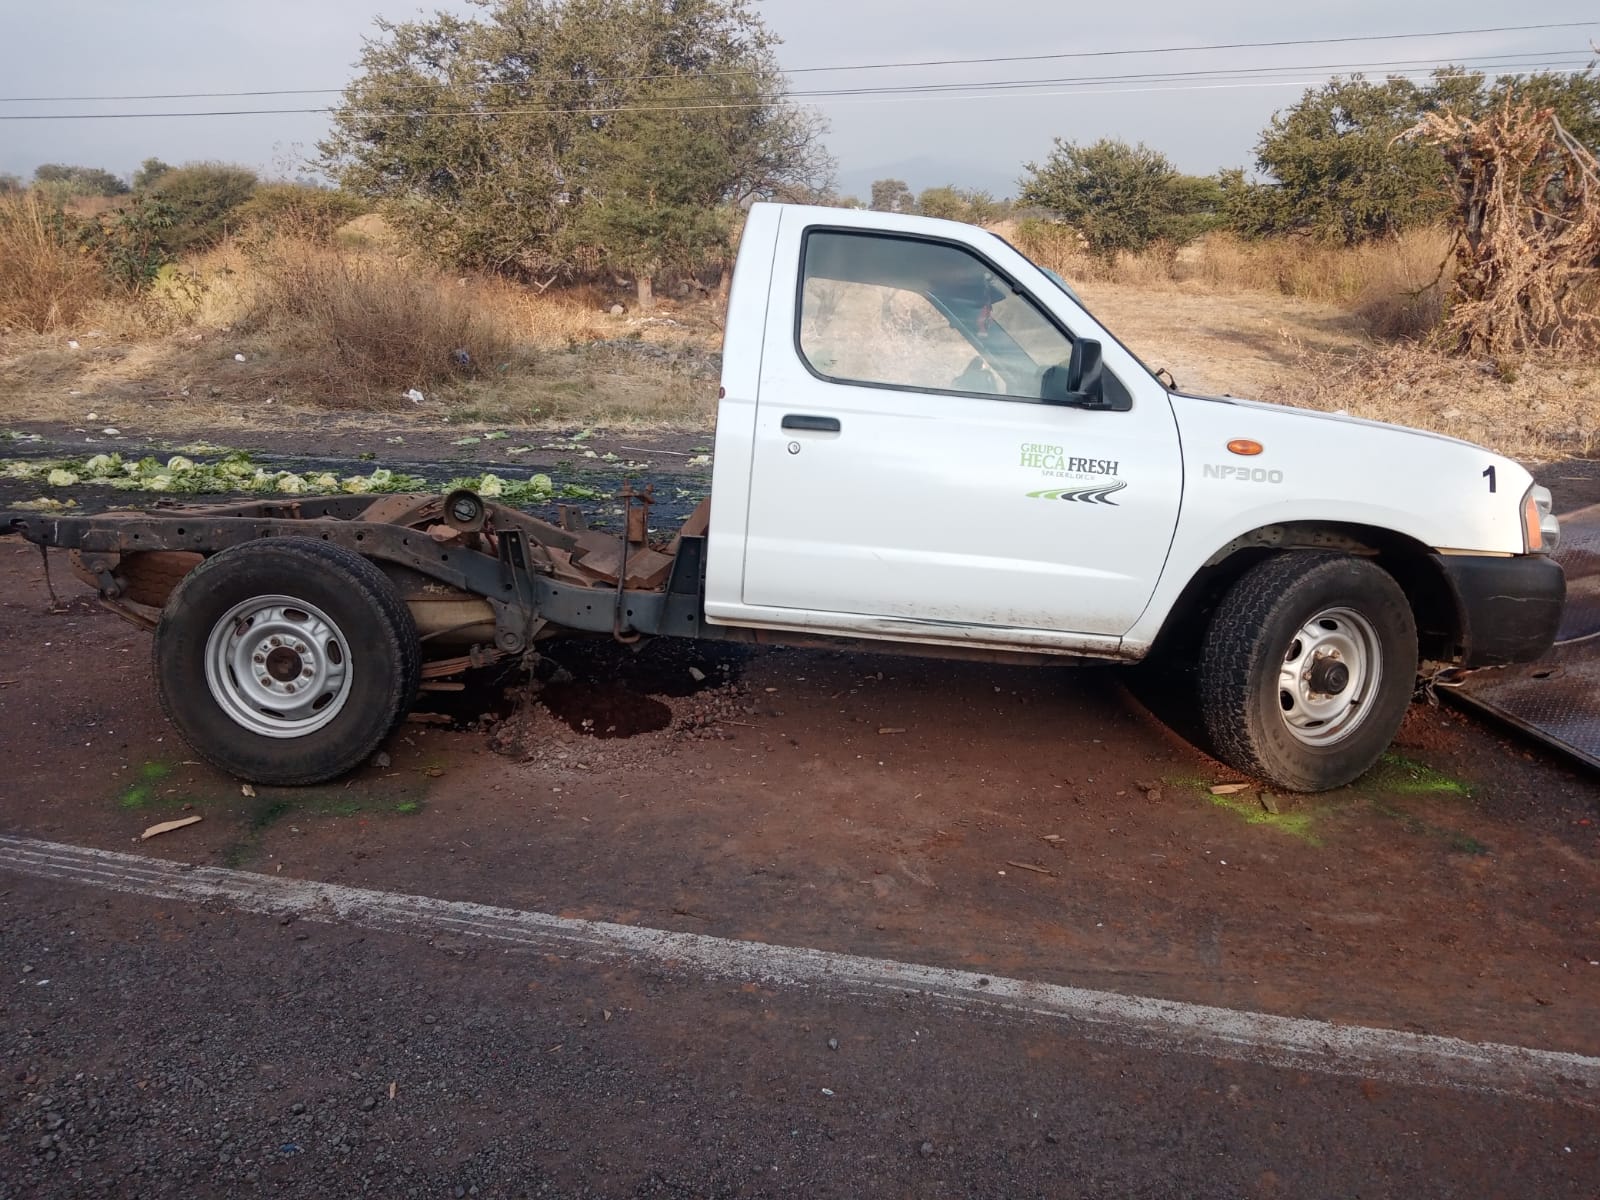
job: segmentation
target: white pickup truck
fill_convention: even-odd
[[[253,782],[295,784],[331,778],[365,761],[405,713],[423,677],[440,677],[495,658],[529,654],[546,638],[668,636],[871,648],[1049,663],[1088,659],[1136,663],[1158,650],[1192,664],[1213,753],[1279,788],[1310,791],[1345,785],[1371,766],[1397,732],[1424,663],[1473,667],[1536,660],[1552,645],[1565,594],[1550,495],[1517,463],[1466,442],[1379,423],[1170,389],[1097,321],[1064,283],[990,232],[957,223],[873,212],[763,204],[751,208],[734,274],[724,348],[712,495],[668,545],[647,544],[648,495],[625,492],[629,515],[622,535],[558,526],[476,496],[329,497],[83,517],[12,515],[0,527],[75,552],[78,570],[116,611],[155,630],[155,679],[165,711],[202,756]]]

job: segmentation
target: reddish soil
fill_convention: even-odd
[[[1388,762],[1355,786],[1318,797],[1209,796],[1208,786],[1234,776],[1158,721],[1139,698],[1157,685],[1116,669],[1050,671],[797,651],[767,651],[734,661],[680,646],[639,658],[595,647],[551,654],[563,669],[532,699],[498,733],[412,721],[386,748],[393,761],[328,787],[242,790],[194,760],[153,702],[147,635],[102,612],[60,562],[54,576],[66,607],[51,612],[34,547],[0,540],[0,719],[6,732],[0,829],[77,843],[127,849],[146,825],[193,811],[202,823],[137,846],[173,858],[649,925],[865,953],[1151,995],[1577,1051],[1600,1053],[1600,793],[1591,777],[1451,708],[1415,707]],[[583,731],[586,704],[597,733],[670,714],[669,727],[605,739]],[[496,686],[451,698],[457,715],[499,703]]]

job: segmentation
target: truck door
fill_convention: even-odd
[[[999,240],[976,233],[977,242],[813,224],[791,210],[780,227],[775,262],[800,264],[794,288],[776,276],[770,293],[757,405],[742,597],[746,607],[838,615],[823,623],[847,630],[875,617],[963,626],[975,639],[1004,641],[1007,628],[1119,636],[1133,625],[1153,593],[1173,536],[1182,490],[1181,448],[1166,391],[1049,279]],[[1106,409],[1088,409],[1058,402],[1075,337],[1104,341]]]

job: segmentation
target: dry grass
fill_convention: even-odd
[[[404,424],[548,425],[593,424],[703,428],[713,419],[717,370],[708,350],[720,347],[721,314],[708,304],[676,305],[667,300],[652,317],[612,316],[603,294],[542,294],[501,281],[435,272],[405,258],[343,243],[279,236],[253,242],[230,241],[162,272],[147,295],[108,297],[86,307],[54,336],[18,332],[0,339],[0,419],[83,422],[91,410],[113,425],[177,431],[198,425],[222,428],[280,424],[298,410],[404,414]],[[419,406],[404,397],[413,387],[426,397]]]
[[[514,337],[494,305],[480,303],[480,290],[387,256],[357,253],[302,238],[286,236],[269,239],[249,253],[252,279],[242,330],[268,336],[277,350],[278,374],[287,382],[303,381],[320,390],[330,403],[359,402],[368,406],[398,405],[407,389],[430,389],[453,380],[478,377],[510,368]]]
[[[354,428],[604,426],[705,429],[713,423],[722,322],[718,303],[664,301],[652,316],[607,313],[612,297],[601,289],[543,293],[499,281],[440,273],[364,242],[276,238],[255,245],[228,243],[166,272],[139,302],[90,290],[68,318],[60,305],[46,333],[15,331],[0,339],[0,419],[107,423],[143,433],[262,428],[297,423]],[[1471,439],[1525,459],[1600,453],[1600,371],[1579,361],[1541,357],[1511,372],[1407,346],[1374,346],[1370,331],[1383,323],[1380,308],[1433,279],[1445,249],[1441,235],[1420,233],[1380,249],[1343,251],[1302,244],[1249,244],[1213,236],[1177,255],[1127,257],[1110,267],[1086,258],[1064,240],[1030,249],[1075,282],[1099,318],[1153,365],[1168,365],[1187,389],[1241,394],[1412,425]],[[928,361],[947,373],[965,366],[965,349],[945,363],[935,327],[927,340]],[[420,406],[401,399],[412,386],[427,397]]]
[[[52,223],[50,211],[30,192],[0,196],[0,329],[23,330],[45,333],[72,326],[107,293],[107,285],[99,263],[57,233]]]
[[[1418,229],[1393,240],[1354,247],[1336,247],[1301,238],[1248,241],[1226,233],[1214,233],[1183,247],[1158,246],[1139,254],[1122,253],[1112,263],[1088,254],[1075,234],[1064,226],[1029,220],[1002,230],[1028,255],[1076,284],[1105,283],[1149,290],[1195,290],[1223,294],[1258,292],[1345,306],[1356,314],[1371,335],[1384,339],[1419,338],[1437,326],[1450,276],[1445,267],[1450,248],[1449,234],[1442,229]]]
[[[1471,441],[1524,461],[1596,456],[1600,451],[1600,368],[1586,358],[1546,356],[1508,370],[1491,361],[1462,359],[1434,349],[1404,345],[1383,347],[1357,355],[1307,354],[1293,378],[1265,390],[1263,398],[1277,402],[1407,425]]]

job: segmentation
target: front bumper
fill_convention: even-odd
[[[1555,642],[1565,602],[1566,584],[1563,568],[1547,556],[1534,554],[1509,557],[1466,555],[1434,555],[1455,599],[1462,667],[1474,668],[1535,661],[1548,653]]]

